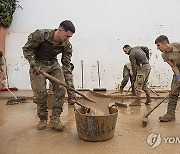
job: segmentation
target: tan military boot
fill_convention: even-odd
[[[129,106],[141,106],[142,101],[141,103],[140,98],[140,93],[138,91],[136,94],[136,98],[134,102],[130,103]]]
[[[169,122],[175,120],[175,112],[167,112],[164,116],[160,117],[159,118],[160,122]]]
[[[45,128],[47,124],[47,120],[40,120],[39,124],[38,125],[38,130],[41,130]]]
[[[129,106],[141,106],[141,102],[140,99],[136,99],[135,101],[129,104]]]
[[[56,118],[52,117],[51,118],[51,119],[49,123],[50,127],[57,130],[63,131],[65,127],[63,123],[61,122],[59,118],[55,117]]]
[[[150,105],[150,102],[152,102],[149,92],[147,93],[146,91],[146,100],[145,105]]]
[[[145,103],[145,105],[150,105],[150,104],[152,101],[150,97],[148,98],[147,99]]]

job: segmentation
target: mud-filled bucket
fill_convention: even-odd
[[[86,115],[85,110],[86,109],[82,108],[74,109],[75,113],[75,117],[76,121],[77,130],[79,138],[88,141],[104,141],[112,138],[114,135],[115,128],[118,114],[118,110],[117,109],[113,107],[109,107],[109,115],[101,116],[97,116]]]

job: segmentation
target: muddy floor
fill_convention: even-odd
[[[76,128],[76,124],[73,107],[69,107],[66,102],[64,105],[64,111],[61,117],[61,121],[65,123],[65,129],[62,133],[51,129],[47,127],[46,129],[42,130],[37,130],[38,118],[36,114],[36,104],[33,103],[32,100],[28,100],[28,103],[23,104],[11,105],[6,105],[7,99],[2,99],[4,100],[0,100],[0,154],[51,154],[49,153],[56,154],[95,154],[104,153],[102,154],[137,153],[143,154],[152,153],[179,153],[180,149],[180,106],[177,107],[176,115],[176,121],[171,122],[167,123],[160,123],[157,118],[162,115],[166,112],[167,102],[165,102],[150,115],[148,119],[148,128],[142,128],[142,118],[145,113],[153,108],[161,99],[155,101],[149,106],[145,106],[144,104],[140,107],[118,108],[118,117],[115,131],[114,136],[112,139],[102,142],[89,142],[79,139]],[[159,133],[161,137],[148,140],[151,145],[147,144],[147,138],[150,133]],[[117,102],[121,102],[121,99],[112,99],[112,103]],[[129,103],[133,100],[125,100],[124,103]]]

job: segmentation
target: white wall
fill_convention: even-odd
[[[179,19],[180,11],[179,7],[180,5],[180,0],[97,0],[46,0],[19,0],[19,4],[24,8],[22,9],[18,8],[14,14],[14,19],[11,26],[7,31],[6,46],[6,55],[8,66],[9,81],[11,87],[15,86],[21,89],[30,89],[30,85],[28,72],[29,66],[27,62],[23,57],[22,51],[22,47],[25,43],[29,34],[37,29],[46,28],[57,28],[62,20],[68,19],[72,20],[76,27],[76,32],[71,40],[74,50],[74,51],[72,60],[75,66],[74,75],[75,88],[81,88],[81,59],[84,63],[84,88],[98,88],[97,59],[100,63],[101,79],[101,86],[110,89],[115,89],[117,83],[121,83],[123,66],[128,60],[128,56],[122,52],[122,46],[129,43],[131,46],[142,45],[146,45],[151,49],[152,55],[151,59],[152,71],[150,77],[150,85],[159,86],[170,86],[172,76],[172,72],[169,66],[162,61],[161,54],[156,48],[154,41],[160,34],[164,34],[168,36],[171,41],[180,41],[180,17]]]

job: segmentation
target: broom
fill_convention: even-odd
[[[144,116],[142,120],[142,127],[147,127],[148,121],[148,116],[157,108],[168,98],[170,94],[171,94],[177,90],[179,88],[180,84],[177,86],[177,87],[170,91],[170,93],[165,97],[164,98],[160,103],[159,103],[151,110],[145,115]]]
[[[101,82],[100,74],[100,70],[99,61],[97,61],[97,65],[98,77],[99,84],[99,88],[94,88],[93,91],[107,91],[106,88],[100,88]]]
[[[7,88],[6,86],[3,90],[2,88],[1,91],[8,91],[13,95],[14,99],[9,99],[6,104],[7,105],[12,105],[22,103],[26,103],[26,99],[24,98],[20,98],[22,97],[17,98],[12,91],[16,91],[19,90],[15,87],[9,88],[9,81],[7,69],[7,63],[5,57],[4,58],[6,69],[6,76]]]
[[[10,89],[9,85],[9,81],[7,69],[7,65],[6,58],[4,56],[5,67],[6,65],[5,71],[6,69],[5,74],[6,72],[6,77],[7,87],[6,87],[2,89],[0,89],[0,91],[10,91],[8,90],[13,91],[17,91],[19,89],[15,87],[11,87]]]

